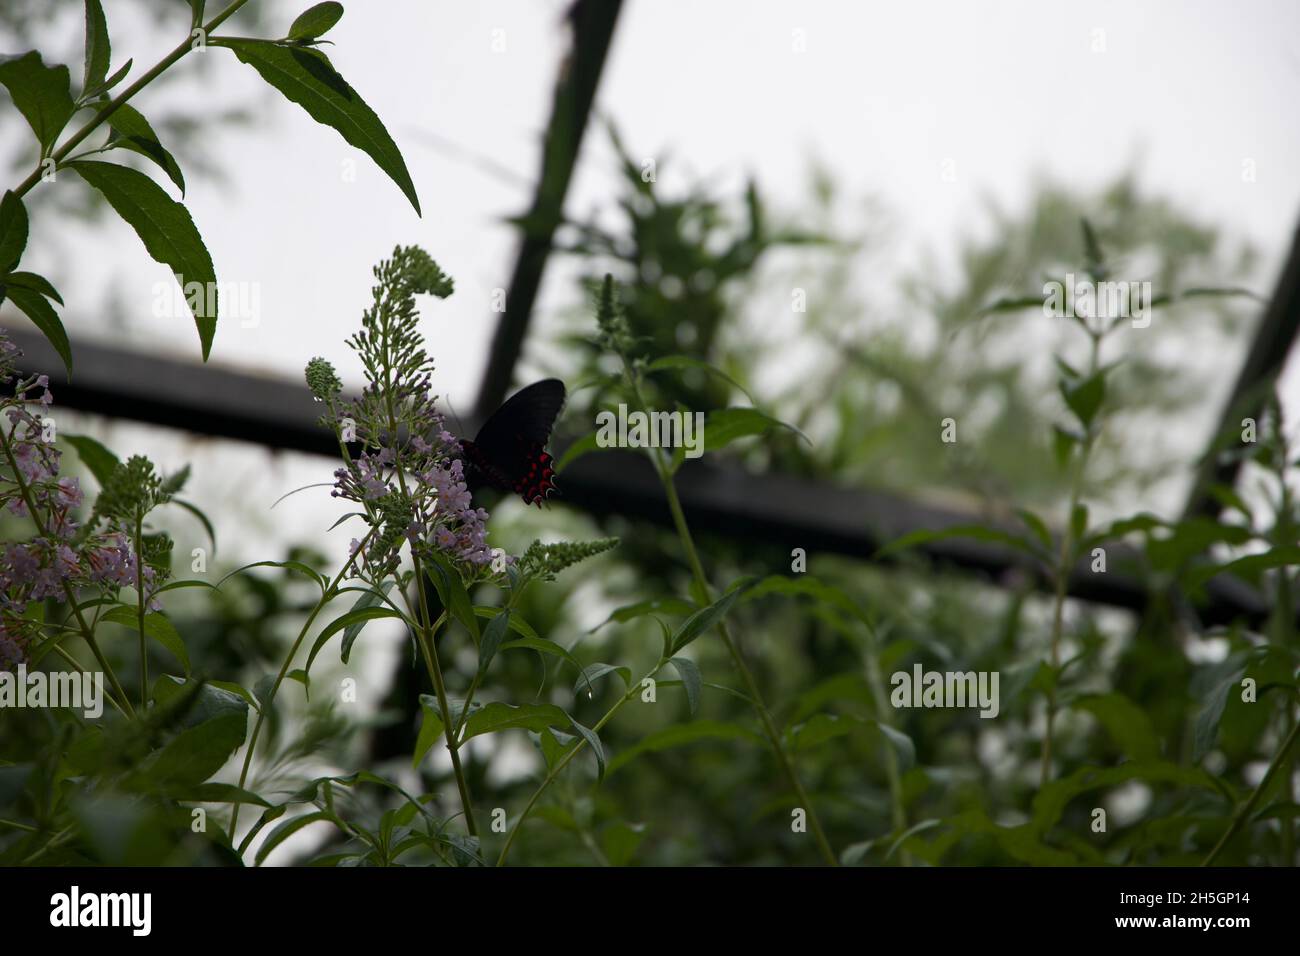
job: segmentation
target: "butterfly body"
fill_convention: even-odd
[[[553,458],[546,450],[552,428],[565,400],[565,386],[557,379],[545,379],[521,389],[490,416],[473,439],[461,441],[467,467],[466,472],[471,490],[486,485],[517,494],[528,504],[541,503],[556,489]]]

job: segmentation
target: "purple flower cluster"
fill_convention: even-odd
[[[0,546],[0,670],[10,669],[23,659],[34,625],[24,617],[30,602],[52,597],[65,599],[69,590],[90,585],[122,586],[135,584],[137,559],[126,535],[117,532],[85,534],[75,516],[84,499],[77,478],[59,477],[60,452],[47,437],[45,421],[28,406],[48,406],[52,399],[45,375],[17,381],[13,396],[0,399],[0,406],[10,426],[7,430],[0,426],[0,505],[12,514],[30,519],[36,532],[29,540]],[[18,349],[0,332],[0,382],[12,382]],[[144,568],[146,584],[155,578],[153,568]]]
[[[393,386],[395,405],[400,411],[401,430],[412,437],[404,443],[395,442],[375,424],[378,395],[369,387],[361,397],[340,407],[329,419],[341,436],[350,428],[366,449],[335,471],[335,487],[331,495],[362,504],[374,518],[390,521],[400,515],[402,522],[401,535],[376,534],[363,558],[374,567],[390,565],[403,536],[415,547],[433,546],[456,561],[479,567],[489,565],[493,554],[486,541],[487,510],[474,507],[464,478],[461,442],[446,429],[444,417],[437,411],[428,375],[420,375],[413,384]],[[354,555],[361,543],[353,541]]]

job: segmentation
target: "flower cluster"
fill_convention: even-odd
[[[372,532],[366,545],[353,541],[353,550],[373,573],[392,573],[404,538],[417,552],[429,547],[472,569],[490,565],[493,554],[486,541],[487,511],[474,507],[466,482],[460,441],[448,431],[432,388],[433,364],[422,345],[414,296],[419,292],[445,297],[453,291],[451,282],[421,249],[402,246],[376,268],[373,305],[363,314],[362,329],[347,342],[360,358],[368,382],[359,396],[344,400],[340,378],[327,360],[317,357],[308,362],[305,377],[315,399],[327,407],[321,422],[338,436],[344,465],[335,472],[334,496],[360,504]]]
[[[45,375],[18,378],[14,366],[21,352],[0,332],[0,383],[13,384],[13,394],[0,399],[0,410],[9,428],[0,423],[0,506],[13,515],[29,519],[35,529],[31,539],[0,546],[0,670],[11,669],[26,658],[26,651],[35,632],[35,623],[26,617],[29,603],[49,598],[67,599],[75,589],[88,586],[135,586],[143,578],[148,601],[160,573],[151,565],[138,572],[138,558],[124,529],[112,521],[98,531],[98,519],[85,528],[75,517],[84,497],[77,478],[59,476],[61,454],[53,442],[53,430],[33,407],[47,408],[53,399]]]

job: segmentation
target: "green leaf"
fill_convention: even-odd
[[[0,201],[0,274],[10,273],[19,262],[27,242],[29,227],[28,215],[22,200],[11,190],[7,190]]]
[[[597,780],[603,779],[606,772],[606,757],[603,746],[596,731],[586,727],[575,720],[571,722],[574,729],[585,739],[596,758],[598,771]]]
[[[225,682],[200,682],[178,678],[170,675],[162,675],[154,684],[152,689],[154,706],[160,709],[184,706],[185,710],[181,717],[181,726],[194,727],[220,717],[235,715],[246,721],[249,708],[255,705],[251,694],[243,687]]]
[[[202,22],[203,18],[206,0],[187,0],[192,10],[192,19],[191,26],[197,26]]]
[[[466,722],[462,742],[479,735],[520,728],[539,733],[551,727],[568,728],[572,722],[561,708],[547,704],[528,704],[515,706],[493,701],[472,714]]]
[[[468,630],[476,644],[480,642],[480,631],[474,606],[457,569],[447,559],[437,552],[432,552],[424,563],[425,574],[434,585],[444,607]]]
[[[524,618],[518,615],[511,615],[509,619],[509,629],[527,639],[540,639],[538,634]],[[489,621],[502,613],[502,609],[497,607],[482,605],[477,605],[474,609],[476,616]]]
[[[182,665],[188,676],[191,666],[186,647],[174,625],[161,612],[147,612],[143,620],[143,628],[146,636],[156,641],[171,653]],[[100,620],[118,624],[138,632],[140,625],[137,609],[124,606],[118,606],[105,613]]]
[[[399,618],[401,614],[386,606],[376,606],[379,600],[371,591],[359,599],[350,610],[334,620],[318,635],[307,660],[306,668],[309,672],[316,656],[333,635],[342,631],[350,632],[353,641],[365,623],[375,619],[386,618]],[[342,660],[347,664],[347,657]]]
[[[673,635],[671,649],[674,656],[709,629],[722,621],[738,599],[758,583],[756,579],[750,579],[733,588],[712,604],[692,614]]]
[[[1106,384],[1104,372],[1098,372],[1076,384],[1061,382],[1060,389],[1067,405],[1086,430],[1090,427],[1105,398]]]
[[[108,143],[116,148],[125,148],[151,159],[163,170],[184,196],[185,190],[185,181],[180,167],[170,152],[163,147],[157,135],[145,117],[128,104],[122,104],[110,114],[107,122],[114,134]]]
[[[980,525],[959,525],[937,530],[924,530],[906,534],[880,549],[874,557],[878,559],[921,545],[953,538],[968,538],[1000,544],[1026,553],[1040,559],[1045,557],[1035,544],[1027,539],[1001,530]]]
[[[540,653],[558,657],[570,664],[578,671],[582,671],[582,664],[569,651],[554,641],[534,636],[516,639],[502,644],[498,650],[523,649],[529,649]]]
[[[152,258],[169,266],[185,292],[200,336],[203,359],[207,361],[215,332],[218,312],[216,275],[210,256],[188,211],[145,174],[129,168],[108,163],[81,160],[67,164],[93,187],[100,191],[112,207],[136,231]],[[195,283],[202,294],[189,295]]]
[[[5,291],[13,305],[26,315],[51,344],[64,363],[68,378],[72,377],[72,359],[70,342],[60,319],[45,297],[28,289],[15,286],[6,286]]]
[[[506,609],[491,619],[483,632],[479,648],[479,659],[478,670],[480,675],[486,672],[493,658],[499,649],[506,634],[511,615],[510,611]]]
[[[344,13],[344,7],[339,2],[322,2],[311,7],[298,16],[293,22],[288,32],[287,39],[300,42],[314,40],[326,33],[337,23]]]
[[[76,450],[78,455],[102,488],[120,463],[116,455],[97,440],[88,436],[65,434],[60,437]]]
[[[698,370],[719,377],[740,391],[752,404],[756,404],[754,399],[745,387],[725,372],[708,362],[691,356],[683,355],[669,355],[656,359],[645,366],[645,371],[649,373],[664,371]]]
[[[1053,545],[1052,535],[1044,522],[1038,515],[1026,509],[1017,509],[1016,513],[1029,530],[1033,533],[1045,550],[1050,552]]]
[[[422,723],[413,754],[412,767],[417,769],[427,753],[443,735],[444,727],[436,698],[428,695],[420,695]]]
[[[873,721],[875,727],[879,730],[895,753],[898,759],[900,772],[905,772],[915,765],[916,757],[915,746],[910,736],[886,723],[878,721]]]
[[[89,102],[113,89],[128,75],[133,64],[133,59],[128,58],[126,62],[110,76],[101,82],[97,87],[90,89],[83,89],[82,95],[83,101]]]
[[[799,430],[767,415],[755,408],[725,408],[708,413],[705,423],[705,431],[703,445],[704,450],[710,452],[716,451],[743,437],[765,434],[774,428],[785,428],[808,440]]]
[[[210,782],[175,790],[168,793],[169,798],[184,803],[237,803],[254,805],[266,808],[271,806],[268,801],[257,794],[229,783]]]
[[[697,608],[695,604],[679,598],[670,597],[645,600],[621,607],[612,612],[604,621],[590,630],[592,634],[612,622],[622,623],[642,617],[661,613],[676,616],[693,613]]]
[[[574,460],[587,454],[601,450],[598,440],[598,432],[592,432],[569,444],[554,466],[556,474],[563,472]]]
[[[727,740],[742,739],[756,742],[760,739],[755,734],[736,724],[709,720],[702,720],[681,724],[674,724],[648,735],[630,747],[621,750],[608,764],[607,773],[611,774],[645,752],[657,752],[706,740]]]
[[[61,305],[64,304],[60,295],[48,280],[38,274],[27,272],[12,272],[7,275],[0,275],[0,285],[24,288],[38,293],[57,302]]]
[[[263,79],[292,101],[303,107],[313,119],[338,131],[348,143],[365,151],[399,187],[419,214],[420,206],[416,192],[400,152],[379,118],[333,67],[328,58],[320,50],[285,46],[262,40],[221,38],[211,44],[230,48],[240,60],[256,69]]]
[[[815,747],[827,741],[848,734],[862,724],[854,718],[823,713],[818,713],[806,721],[791,728],[788,735],[791,749],[797,751],[804,751]]]
[[[1265,552],[1250,555],[1220,564],[1209,565],[1192,570],[1187,574],[1186,583],[1189,588],[1199,587],[1212,578],[1220,574],[1229,573],[1255,583],[1262,572],[1282,567],[1300,566],[1300,547],[1293,545],[1285,545],[1272,548]]]
[[[70,75],[67,67],[61,65],[47,66],[43,63],[40,52],[34,50],[21,55],[0,57],[0,84],[7,88],[15,106],[24,117],[35,134],[43,157],[75,112],[75,105],[70,93]]]
[[[111,49],[107,26],[100,0],[85,0],[85,15],[86,29],[84,67],[82,88],[83,94],[88,91],[92,91],[104,83],[110,65]]]
[[[214,525],[205,513],[195,505],[183,499],[173,497],[169,503],[177,506],[191,513],[202,525],[208,537],[214,556],[217,548]]]
[[[631,683],[631,670],[624,666],[617,666],[606,663],[594,663],[584,668],[574,685],[574,693],[576,694],[585,689],[590,697],[592,693],[593,685],[602,678],[612,673],[617,674],[623,681],[626,689],[630,689]]]
[[[313,823],[324,822],[339,823],[334,814],[324,811],[316,811],[299,816],[283,822],[273,829],[264,842],[259,846],[255,859],[255,864],[260,866],[273,850],[295,833]]]
[[[1245,654],[1237,653],[1206,669],[1193,686],[1193,692],[1200,690],[1199,697],[1200,701],[1194,718],[1192,760],[1198,762],[1213,749],[1217,740],[1220,724],[1230,694],[1238,687],[1247,667],[1248,659]]]
[[[687,697],[689,714],[694,716],[698,710],[702,688],[702,677],[699,669],[695,662],[687,658],[681,657],[673,657],[670,661],[680,676]]]
[[[233,713],[219,716],[182,731],[159,752],[157,756],[141,773],[140,778],[157,788],[172,788],[203,783],[220,770],[231,756],[245,741],[247,726],[246,715]]]
[[[1058,466],[1063,468],[1068,462],[1076,446],[1080,444],[1082,440],[1080,436],[1058,425],[1053,425],[1053,454]]]
[[[1141,761],[1156,761],[1160,759],[1160,748],[1155,729],[1147,712],[1123,695],[1118,693],[1083,695],[1072,703],[1074,709],[1093,714],[1122,751],[1131,759]]]

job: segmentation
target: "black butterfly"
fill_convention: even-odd
[[[462,440],[470,491],[485,485],[519,494],[527,504],[542,503],[555,488],[553,457],[546,451],[552,427],[564,403],[566,392],[564,384],[559,379],[546,379],[525,387],[511,397],[489,417],[473,440]]]

